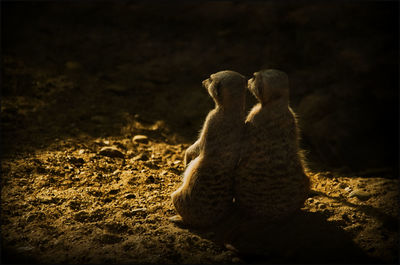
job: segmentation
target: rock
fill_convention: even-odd
[[[147,208],[136,208],[138,209],[134,209],[131,211],[136,213],[137,212],[146,212],[147,210]]]
[[[21,253],[33,251],[35,248],[31,246],[20,246],[22,247],[18,247],[17,250],[16,248],[17,252]]]
[[[167,219],[171,222],[177,224],[182,224],[183,222],[183,220],[181,216],[180,215],[177,215],[173,216]]]
[[[132,199],[136,198],[136,195],[134,194],[128,194],[124,197],[127,199]]]
[[[351,192],[353,190],[349,187],[346,187],[344,190],[347,192]]]
[[[78,152],[78,154],[82,155],[83,154],[84,154],[86,150],[84,149],[80,149]]]
[[[115,147],[111,147],[113,146],[109,147],[103,147],[99,152],[100,155],[106,156],[114,158],[115,157],[124,158],[124,154],[119,150]]]
[[[128,217],[138,216],[141,217],[146,217],[148,213],[147,212],[147,208],[139,208],[135,209],[131,210],[133,211],[127,212],[123,215],[126,215]]]
[[[369,199],[372,195],[368,193],[361,190],[356,190],[352,191],[349,195],[349,197],[356,197],[360,200],[364,201]]]
[[[133,161],[141,160],[139,161],[145,161],[149,160],[148,156],[146,154],[142,153],[143,154],[140,154],[132,158],[132,162]]]
[[[135,135],[132,140],[135,142],[142,143],[146,143],[144,144],[148,143],[148,137],[145,135]]]

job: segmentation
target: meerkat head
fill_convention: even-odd
[[[246,80],[244,76],[236,72],[228,70],[224,70],[210,75],[210,77],[202,82],[203,86],[207,89],[209,94],[214,100],[217,106],[226,107],[226,108],[233,107],[237,106],[239,104],[244,106],[245,93],[246,89]]]
[[[252,94],[263,104],[269,102],[280,100],[289,100],[289,83],[287,74],[279,70],[271,69],[266,70],[262,70],[254,73],[254,77],[248,80],[248,87]]]

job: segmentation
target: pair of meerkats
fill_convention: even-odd
[[[221,71],[211,75],[209,79],[203,80],[203,85],[215,102],[216,106],[208,115],[201,131],[199,139],[185,151],[185,162],[186,169],[183,175],[183,184],[171,195],[173,203],[183,222],[193,226],[207,226],[215,224],[220,220],[230,214],[236,208],[247,216],[254,217],[263,217],[269,220],[278,220],[291,214],[302,207],[309,191],[309,180],[305,172],[302,158],[299,149],[299,133],[295,115],[289,106],[289,84],[287,75],[280,70],[269,69],[254,73],[254,77],[248,80],[248,88],[259,102],[246,117],[245,112],[246,78],[242,75],[233,71]]]

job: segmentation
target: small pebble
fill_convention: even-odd
[[[353,190],[349,187],[346,187],[344,190],[347,192],[351,192]]]
[[[148,143],[148,137],[144,135],[135,135],[132,140],[135,142],[142,143],[146,143],[144,144]]]
[[[109,157],[115,157],[124,158],[124,154],[119,150],[115,147],[103,147],[99,152],[100,155],[108,156]]]
[[[140,160],[141,161],[145,161],[149,160],[148,156],[146,154],[142,153],[143,154],[140,154],[132,158],[132,161],[136,161]]]
[[[132,199],[136,198],[136,195],[134,194],[128,194],[124,197],[127,199]]]
[[[369,199],[371,196],[371,194],[368,194],[368,193],[361,190],[356,190],[352,191],[349,195],[349,197],[356,197],[360,200],[364,201]]]
[[[78,152],[78,154],[82,155],[83,153],[84,155],[85,151],[84,149],[80,149]]]
[[[30,246],[21,246],[23,247],[19,247],[18,246],[17,251],[21,252],[25,252],[34,250],[34,247]]]
[[[167,219],[170,221],[175,223],[177,222],[181,222],[183,221],[181,216],[180,215],[177,215],[173,216]]]
[[[140,212],[145,212],[148,210],[145,208],[136,208],[138,209],[134,209],[131,211],[135,213]]]

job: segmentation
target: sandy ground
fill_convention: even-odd
[[[217,3],[177,5],[164,14],[165,6],[125,3],[111,5],[24,3],[6,7],[2,34],[1,165],[1,233],[2,263],[150,263],[154,264],[251,263],[398,263],[399,185],[396,164],[393,116],[380,114],[393,112],[396,90],[391,88],[392,58],[397,58],[390,45],[393,34],[382,30],[389,22],[390,12],[373,6],[310,4],[278,5],[272,2],[247,4],[225,1]],[[176,214],[169,196],[181,183],[184,150],[193,142],[207,113],[214,106],[200,82],[211,73],[223,69],[233,69],[247,75],[263,67],[276,67],[287,70],[291,81],[291,104],[299,116],[312,182],[312,193],[296,216],[277,224],[234,216],[205,231],[171,223],[167,219]],[[255,103],[248,93],[247,108]]]
[[[398,253],[398,180],[382,178],[366,178],[354,176],[343,177],[327,172],[312,174],[312,193],[301,213],[283,224],[260,223],[255,220],[242,220],[229,228],[231,232],[218,228],[208,231],[179,227],[169,222],[167,218],[176,214],[169,195],[179,186],[183,169],[182,158],[186,144],[173,144],[150,137],[134,141],[130,138],[105,137],[96,139],[84,138],[57,141],[44,150],[2,161],[2,233],[5,252],[10,260],[25,258],[29,261],[35,260],[41,263],[192,263],[311,262],[368,262],[391,263],[396,261]],[[152,133],[161,133],[162,128],[155,126],[148,130]],[[225,233],[235,234],[226,238]]]

